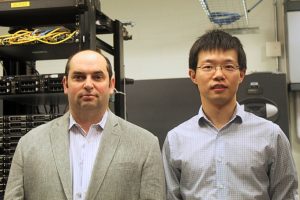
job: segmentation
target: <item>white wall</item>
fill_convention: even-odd
[[[133,41],[125,41],[125,54],[126,76],[135,79],[150,79],[163,78],[186,77],[187,75],[189,49],[196,38],[206,31],[210,26],[198,0],[182,1],[184,0],[154,0],[150,1],[140,0],[129,0],[125,1],[113,0],[101,0],[102,11],[112,18],[118,19],[121,21],[132,21],[136,24],[134,28],[128,28],[133,36]],[[243,42],[248,59],[249,71],[277,71],[276,59],[266,57],[265,50],[265,42],[275,40],[274,25],[273,0],[265,0],[258,6],[249,13],[250,27],[259,27],[258,32],[253,34],[245,34],[237,35]],[[236,0],[223,0],[233,2]]]

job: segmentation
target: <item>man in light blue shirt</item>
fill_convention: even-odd
[[[197,115],[176,127],[168,133],[163,148],[163,159],[167,184],[167,198],[171,200],[187,199],[191,200],[210,199],[231,200],[264,200],[268,199],[277,200],[298,199],[297,189],[298,185],[297,174],[288,139],[278,125],[243,110],[236,100],[236,95],[239,84],[243,81],[246,71],[246,56],[241,43],[238,38],[219,30],[213,30],[203,35],[195,42],[190,51],[189,62],[189,74],[191,79],[198,87],[202,104]]]

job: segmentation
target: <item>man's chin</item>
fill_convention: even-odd
[[[79,106],[83,109],[88,109],[86,110],[95,109],[99,107],[99,105],[94,104],[96,103],[89,102],[85,102],[83,103]]]
[[[221,98],[216,98],[212,100],[213,104],[220,106],[224,106],[230,104],[231,101],[232,100],[227,98],[223,97],[225,98],[219,97]]]

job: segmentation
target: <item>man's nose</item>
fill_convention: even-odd
[[[91,77],[87,77],[84,84],[84,88],[87,89],[92,89],[93,87],[93,81]]]
[[[224,79],[224,73],[221,66],[216,66],[214,74],[214,78],[219,79]]]

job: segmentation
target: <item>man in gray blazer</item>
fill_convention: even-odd
[[[149,132],[114,115],[108,108],[109,97],[114,91],[115,80],[113,75],[111,66],[107,58],[97,51],[85,50],[74,54],[67,62],[65,76],[63,80],[64,92],[68,96],[69,110],[65,115],[50,122],[34,129],[21,138],[15,152],[10,171],[4,199],[9,200],[23,199],[36,200],[73,200],[77,199],[98,200],[120,200],[151,199],[156,200],[165,199],[165,181],[158,139]]]

